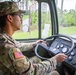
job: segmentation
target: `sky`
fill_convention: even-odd
[[[68,9],[66,10],[72,9],[76,9],[76,0],[64,0],[63,10],[64,9]],[[58,0],[58,7],[62,6],[61,5],[61,0]]]

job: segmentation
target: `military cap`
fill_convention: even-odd
[[[6,1],[2,2],[0,2],[0,16],[2,16],[10,14],[16,12],[20,13],[24,13],[25,11],[19,9],[16,2]]]

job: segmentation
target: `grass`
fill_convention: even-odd
[[[62,34],[67,34],[67,35],[71,34],[69,35],[76,34],[76,26],[72,26],[74,27],[65,27],[59,28],[59,32]]]
[[[15,35],[14,33],[13,38],[18,39],[26,39],[30,38],[28,39],[33,38],[38,38],[38,33],[37,29],[35,29],[29,32],[23,32],[19,31],[15,32]],[[60,34],[64,34],[69,35],[76,34],[76,26],[72,26],[74,27],[63,27],[59,28],[59,32]],[[51,33],[52,32],[50,32],[49,37]]]
[[[38,36],[38,31],[37,30],[33,30],[30,32],[24,32],[18,31],[13,34],[13,38],[18,39],[26,39],[33,38],[37,38]]]

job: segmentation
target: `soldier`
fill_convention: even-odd
[[[58,62],[63,62],[67,57],[66,55],[62,54],[58,54],[55,56],[45,61],[43,61],[39,63],[35,63],[29,62],[29,61],[26,56],[23,55],[21,51],[24,51],[33,50],[33,49],[37,44],[37,43],[41,41],[43,42],[45,41],[39,40],[33,43],[26,43],[28,44],[24,43],[22,44],[13,39],[12,36],[14,33],[16,31],[20,29],[22,21],[21,14],[25,12],[21,10],[20,11],[16,3],[15,2],[5,1],[6,2],[1,2],[0,5],[0,73],[3,75],[58,75],[60,74],[56,71],[55,71],[57,63]]]

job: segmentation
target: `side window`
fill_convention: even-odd
[[[47,3],[43,2],[41,4],[41,26],[42,30],[41,28],[42,32],[41,31],[42,34],[42,38],[45,38],[51,35],[51,17],[50,13],[49,6]]]
[[[56,2],[58,14],[59,28],[59,33],[62,34],[68,35],[76,38],[76,0],[56,0]]]
[[[18,39],[25,39],[38,38],[38,4],[36,0],[20,0],[22,1],[18,3],[19,8],[23,10],[27,10],[26,11],[23,15],[23,21],[22,25],[21,30],[15,32],[13,36],[13,38]]]

